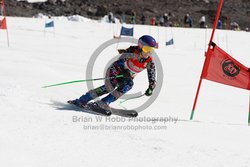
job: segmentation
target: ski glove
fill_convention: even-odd
[[[132,78],[131,73],[129,69],[123,69],[121,72],[121,73],[123,76],[123,78]]]
[[[146,97],[147,96],[151,96],[153,92],[153,89],[152,88],[148,88],[145,92]]]

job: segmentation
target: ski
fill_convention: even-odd
[[[72,103],[67,102],[69,103],[67,104],[70,104],[78,108],[83,112],[92,113],[92,114],[96,114],[104,116],[110,116],[111,114],[116,115],[123,117],[137,117],[138,115],[138,113],[134,110],[129,110],[119,109],[111,108],[111,111],[107,111],[103,109],[94,110],[88,107],[88,104],[86,107],[82,107]]]
[[[135,110],[131,110],[119,109],[111,108],[112,114],[124,117],[137,117],[138,115],[138,114]]]
[[[101,110],[102,109],[98,110],[94,110],[90,108],[86,105],[86,107],[84,107],[71,103],[68,102],[68,104],[70,104],[80,109],[81,109],[82,112],[92,113],[104,116],[110,116],[112,114],[111,111],[107,111],[103,109]]]

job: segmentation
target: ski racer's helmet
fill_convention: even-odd
[[[150,52],[154,50],[155,47],[156,49],[157,44],[155,39],[151,36],[147,35],[144,35],[140,37],[138,41],[138,43],[139,47],[143,50],[141,51],[148,53],[146,52]]]
[[[151,47],[156,48],[157,43],[156,42],[156,41],[152,36],[148,35],[144,35],[139,38],[138,43],[142,45],[143,46],[147,46]]]

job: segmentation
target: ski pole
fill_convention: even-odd
[[[136,99],[144,96],[146,94],[142,94],[142,95],[137,96],[126,99],[122,101],[120,101],[120,104],[125,102],[129,100]]]
[[[79,80],[65,82],[54,84],[44,86],[41,88],[45,88],[57,86],[68,84],[82,82],[94,81],[101,80],[105,80],[110,79],[123,77],[123,75],[116,75],[118,76],[103,78],[97,78],[93,79]]]

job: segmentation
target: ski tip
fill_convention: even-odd
[[[138,115],[138,113],[136,112],[132,114],[133,117],[137,117]]]
[[[68,100],[67,103],[69,104],[73,104],[72,101],[73,100]]]
[[[107,116],[111,116],[112,115],[111,111],[110,113],[107,113]]]

